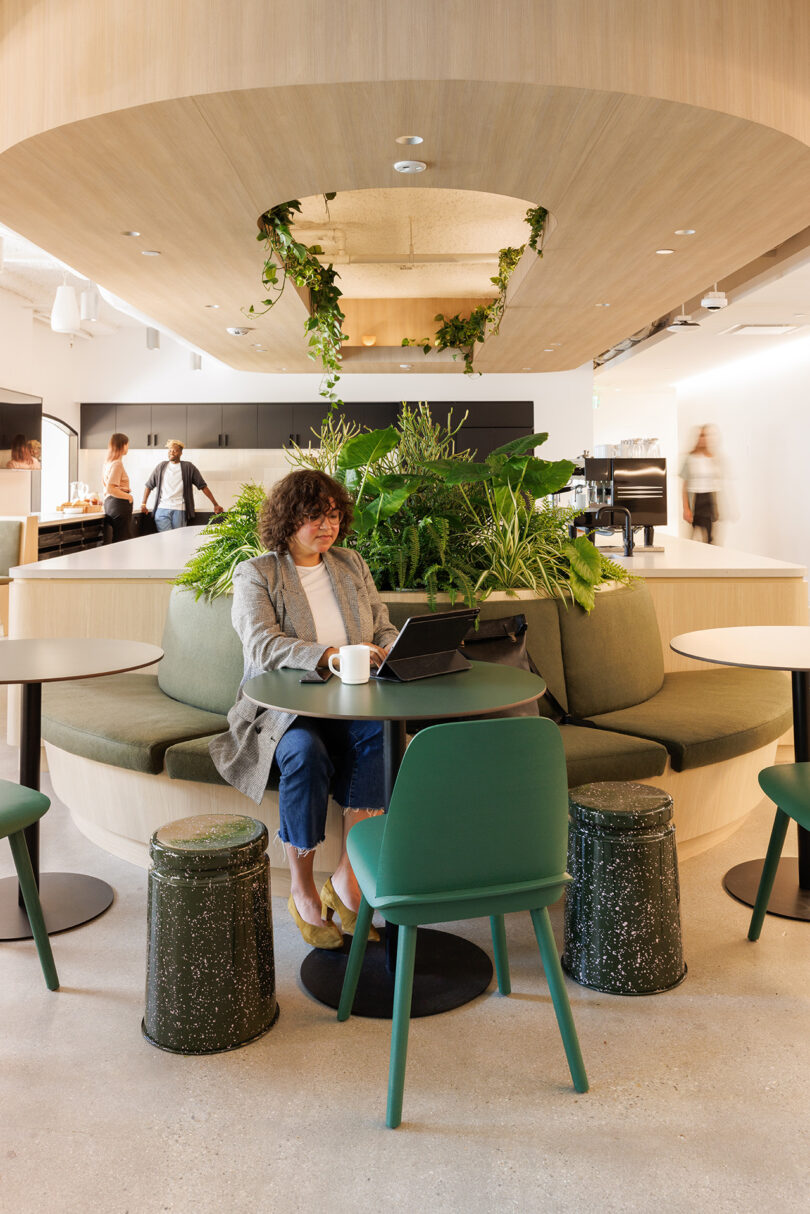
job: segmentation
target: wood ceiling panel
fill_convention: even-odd
[[[0,155],[0,219],[210,354],[244,370],[311,370],[303,335],[304,305],[291,290],[267,318],[246,320],[241,309],[260,298],[261,247],[255,241],[255,216],[276,202],[329,190],[427,187],[478,190],[541,202],[557,220],[542,262],[528,256],[514,278],[501,334],[476,355],[481,370],[562,369],[579,365],[806,225],[810,151],[795,139],[729,115],[653,98],[547,85],[440,79],[255,89],[182,98],[115,112],[49,130]],[[427,137],[421,152],[430,170],[416,179],[398,177],[390,165],[401,153],[392,136],[414,128]],[[676,257],[655,258],[654,248],[674,242],[674,227],[697,227],[699,236],[680,245]],[[225,325],[252,324],[269,355],[225,335]],[[534,359],[551,340],[562,344],[537,367]],[[144,233],[142,242],[125,240],[119,232],[133,227]],[[139,247],[161,248],[161,258],[141,258]]]

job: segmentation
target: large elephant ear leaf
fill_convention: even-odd
[[[531,458],[527,460],[521,488],[537,499],[557,492],[569,482],[574,469],[574,464],[568,460],[563,460],[551,462],[535,458]]]
[[[548,432],[541,432],[515,439],[493,450],[488,458],[495,455],[519,456],[532,453],[535,447],[540,446],[548,440]]]
[[[451,486],[487,480],[492,474],[491,468],[486,464],[460,460],[440,459],[442,460],[425,461],[423,465],[425,469],[438,474],[443,480],[446,485]]]
[[[365,467],[378,461],[398,446],[401,437],[394,426],[384,429],[358,434],[350,438],[343,444],[338,459],[338,467],[343,469]]]
[[[367,504],[354,518],[354,530],[362,536],[372,530],[380,521],[397,513],[408,498],[417,489],[419,485],[406,485],[397,489],[384,492]]]
[[[569,573],[569,583],[573,599],[588,613],[593,609],[595,602],[595,593],[594,586],[589,582],[584,580],[577,575],[576,571],[572,568]]]
[[[602,559],[601,555],[591,541],[585,536],[580,536],[564,545],[563,552],[568,559],[572,570],[578,579],[592,586],[599,581],[602,565]]]

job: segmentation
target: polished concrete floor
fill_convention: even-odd
[[[43,824],[43,869],[79,870],[107,879],[117,890],[113,907],[97,921],[52,939],[63,988],[47,991],[31,943],[0,944],[0,1121],[0,1211],[115,1214],[291,1212],[436,1211],[746,1211],[808,1209],[810,925],[769,917],[759,944],[746,942],[748,911],[723,893],[720,876],[731,863],[762,854],[771,819],[765,804],[729,842],[682,865],[682,911],[688,977],[668,994],[645,998],[613,997],[568,984],[592,1090],[583,1096],[572,1090],[527,915],[508,919],[514,995],[503,999],[494,990],[450,1014],[418,1020],[412,1026],[402,1127],[392,1132],[383,1127],[389,1034],[386,1022],[356,1019],[343,1024],[301,990],[296,973],[306,950],[279,897],[273,902],[280,1021],[263,1039],[233,1053],[181,1058],[152,1048],[140,1035],[144,984],[146,873],[97,849],[77,832],[64,808],[56,802]],[[16,753],[0,745],[0,775],[15,779]],[[464,923],[460,932],[488,947],[485,923]],[[1,844],[0,872],[11,871],[10,853]],[[552,917],[559,942],[562,924],[558,907]]]

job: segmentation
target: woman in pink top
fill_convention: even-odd
[[[11,457],[4,467],[12,469],[37,470],[41,468],[41,463],[35,456],[31,444],[26,439],[24,434],[20,433],[13,437],[10,453]]]
[[[133,499],[130,489],[129,479],[122,461],[128,450],[129,442],[128,437],[124,434],[116,432],[111,435],[106,459],[102,473],[102,490],[105,519],[105,544],[131,538],[132,503]]]

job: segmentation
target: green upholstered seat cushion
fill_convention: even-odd
[[[546,683],[550,694],[566,712],[568,707],[560,641],[560,627],[556,598],[509,599],[496,601],[486,600],[480,605],[480,620],[493,619],[523,614],[527,622],[527,648],[529,655]],[[391,622],[400,629],[409,616],[428,613],[429,608],[426,602],[401,601],[386,593],[385,598]],[[539,703],[540,715],[555,716],[553,707],[548,699]],[[449,609],[443,605],[441,610]]]
[[[602,729],[630,734],[662,743],[669,751],[673,769],[679,771],[703,766],[748,753],[777,739],[789,729],[792,721],[790,681],[785,673],[721,667],[717,669],[667,673],[661,692],[632,707],[590,717],[590,723]]]
[[[0,838],[4,838],[29,826],[41,818],[50,806],[50,799],[40,792],[14,782],[0,780]]]
[[[9,569],[19,565],[22,525],[21,521],[17,519],[0,519],[0,575],[7,577]]]
[[[232,596],[225,596],[209,601],[203,598],[196,600],[192,591],[175,588],[171,594],[162,641],[165,656],[157,670],[160,689],[168,696],[185,704],[214,713],[226,714],[235,701],[243,673],[243,654],[241,642],[231,623]]]
[[[665,769],[668,756],[666,748],[656,742],[619,733],[593,729],[586,726],[560,725],[565,753],[569,787],[574,788],[580,783],[622,780],[640,780],[660,775]]]
[[[559,604],[560,635],[566,682],[568,710],[573,717],[585,718],[629,707],[649,699],[662,688],[664,677],[663,652],[652,601],[645,583],[637,582],[627,586],[620,586],[597,593],[594,609],[588,614],[575,604]]]
[[[765,769],[759,773],[759,783],[765,793],[781,810],[800,824],[804,829],[810,829],[810,762],[800,762],[776,765]]]
[[[167,774],[173,779],[196,781],[209,784],[226,785],[227,783],[219,774],[212,761],[209,750],[209,745],[215,734],[178,743],[170,747],[165,753],[165,766]],[[277,767],[273,765],[267,786],[275,791],[278,787],[279,773]]]
[[[43,690],[42,739],[68,752],[111,765],[148,773],[162,772],[164,752],[174,743],[227,729],[227,717],[179,703],[162,693],[156,675],[126,673],[107,677],[46,685]]]

